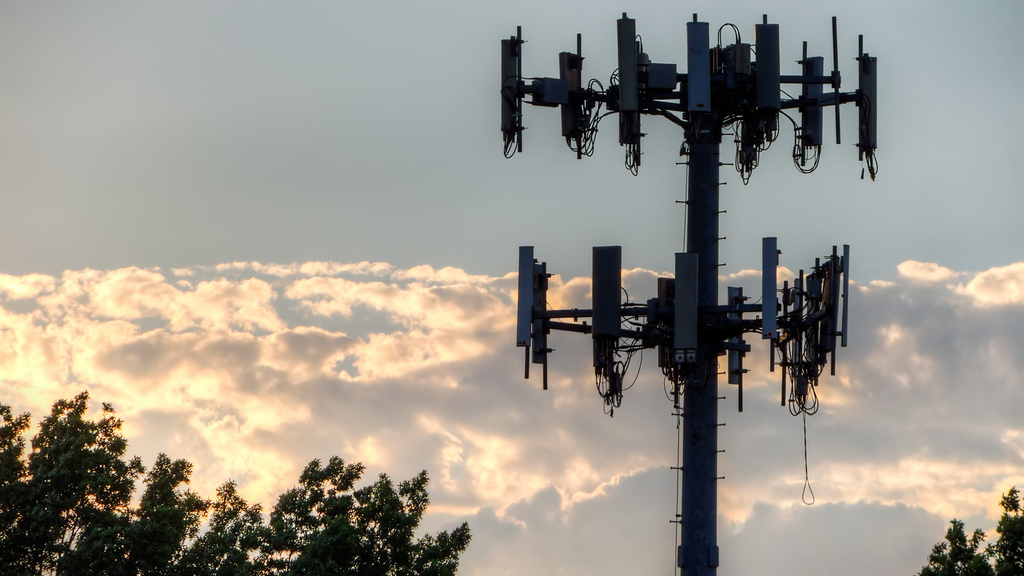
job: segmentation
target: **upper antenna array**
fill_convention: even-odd
[[[836,18],[832,20],[832,73],[825,74],[823,56],[809,56],[804,42],[799,75],[781,74],[779,24],[764,22],[755,26],[755,43],[742,42],[739,28],[727,23],[718,29],[717,46],[710,46],[709,24],[695,19],[687,24],[687,73],[679,73],[676,63],[653,63],[638,39],[635,21],[624,14],[617,22],[618,67],[605,85],[595,78],[583,85],[581,39],[578,34],[576,52],[559,53],[559,78],[523,77],[523,41],[520,27],[514,36],[502,41],[502,129],[506,157],[523,150],[523,101],[528,96],[531,105],[561,108],[562,135],[578,158],[592,155],[600,121],[611,114],[619,113],[619,143],[626,148],[625,166],[635,174],[641,165],[642,115],[663,116],[683,128],[686,135],[680,155],[688,155],[688,142],[711,138],[731,129],[735,147],[734,166],[746,183],[758,164],[760,153],[776,141],[780,133],[779,114],[788,119],[794,131],[793,162],[802,173],[816,169],[822,144],[823,107],[835,106],[836,144],[841,143],[839,103],[856,103],[859,109],[857,148],[870,178],[876,177],[877,118],[876,59],[863,51],[862,36],[858,44],[858,90],[841,93]],[[800,85],[799,97],[789,96],[782,85]],[[733,44],[722,45],[722,31],[731,27]]]

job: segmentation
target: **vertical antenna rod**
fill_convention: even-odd
[[[833,77],[832,83],[836,103],[834,107],[835,111],[836,139],[836,144],[841,144],[840,117],[840,109],[839,105],[840,99],[839,89],[840,85],[838,66],[838,51],[837,28],[837,17],[833,16],[832,21],[833,60]]]

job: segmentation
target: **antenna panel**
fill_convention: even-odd
[[[501,40],[501,131],[508,137],[509,133],[518,133],[521,129],[521,118],[519,104],[519,89],[520,51],[521,41],[516,37]]]
[[[696,349],[698,341],[697,333],[698,319],[698,253],[688,253],[675,253],[675,274],[674,335],[673,347],[677,350],[682,349]]]
[[[675,295],[675,278],[657,278],[657,287],[658,291],[657,302],[658,307],[670,308],[674,307]],[[667,342],[659,343],[658,350],[658,366],[663,368],[672,366],[674,362],[672,358],[671,350]],[[670,326],[674,319],[670,317],[663,321]]]
[[[847,347],[848,325],[849,277],[849,263],[850,245],[844,245],[842,261],[843,284],[842,293],[842,314],[841,337],[841,347]]]
[[[593,247],[593,283],[592,287],[593,299],[593,334],[594,338],[606,336],[618,338],[620,333],[621,271],[621,247],[617,246]]]
[[[560,106],[562,129],[562,136],[569,138],[578,138],[582,136],[583,128],[581,120],[582,116],[577,102],[573,101],[572,94],[581,90],[583,58],[579,55],[563,51],[559,56],[559,63],[560,79],[566,83],[568,91],[567,103]]]
[[[533,265],[533,302],[531,314],[532,322],[532,361],[536,364],[544,364],[546,375],[547,354],[549,350],[547,344],[547,335],[549,331],[549,321],[542,317],[534,317],[533,311],[546,311],[546,299],[547,283],[546,262],[535,263]],[[544,387],[546,390],[546,377]]]
[[[709,23],[693,21],[687,23],[687,41],[688,45],[687,58],[687,78],[688,112],[707,112],[711,110],[711,65],[709,43]]]
[[[829,352],[834,352],[836,345],[836,339],[839,334],[840,295],[841,277],[841,261],[836,252],[837,247],[833,246],[833,252],[828,264],[826,280],[827,280],[827,298],[823,299],[823,304],[827,306],[828,317],[827,322],[827,336],[824,348]]]
[[[781,105],[780,82],[780,59],[779,24],[764,23],[755,25],[756,59],[756,103],[758,109],[780,110]]]
[[[860,109],[859,120],[859,156],[862,160],[865,154],[872,154],[877,147],[877,59],[865,53],[860,56],[858,100],[857,104]]]
[[[520,246],[519,251],[519,267],[517,309],[517,347],[526,347],[530,346],[532,317],[532,310],[534,302],[534,246]]]
[[[762,239],[762,326],[762,339],[775,339],[777,335],[777,283],[776,279],[778,262],[777,237],[767,237]]]
[[[639,111],[638,80],[637,76],[638,64],[636,41],[636,29],[635,20],[628,18],[624,12],[623,17],[617,21],[618,62],[619,78],[619,111]]]
[[[805,146],[822,146],[822,140],[823,108],[819,105],[802,107],[801,111],[802,141]],[[807,57],[803,62],[803,75],[808,76],[823,76],[823,57]],[[814,83],[804,83],[802,95],[805,99],[820,101],[823,93],[823,85]]]

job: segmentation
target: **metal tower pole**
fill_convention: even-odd
[[[718,565],[717,524],[717,484],[718,378],[717,359],[721,345],[718,337],[708,333],[706,325],[698,328],[698,346],[696,367],[683,392],[683,437],[681,443],[683,454],[682,542],[679,551],[678,563],[685,576],[714,576]],[[712,132],[689,141],[687,250],[698,254],[698,306],[716,306],[718,298],[719,141],[721,128],[716,127]]]

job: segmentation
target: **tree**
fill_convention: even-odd
[[[271,574],[311,575],[350,574],[357,576],[450,576],[455,574],[459,556],[470,543],[469,527],[464,523],[453,531],[415,539],[415,532],[429,503],[427,491],[428,477],[425,471],[395,487],[391,479],[383,473],[373,485],[352,491],[364,469],[361,464],[346,465],[342,459],[333,456],[325,467],[319,460],[311,461],[300,477],[299,485],[281,495],[270,516],[267,555],[267,564]]]
[[[209,528],[184,551],[174,573],[185,575],[200,575],[207,576],[222,575],[245,576],[261,573],[264,565],[257,557],[266,535],[266,530],[263,524],[262,510],[259,504],[249,505],[237,492],[235,482],[229,481],[217,488],[217,497],[211,506],[212,514],[209,519]]]
[[[270,515],[268,538],[265,550],[268,566],[273,574],[287,574],[294,570],[296,574],[330,573],[355,562],[358,538],[351,523],[355,503],[350,493],[364,470],[361,464],[346,465],[340,458],[332,457],[326,467],[322,467],[319,460],[314,460],[307,465],[299,479],[299,485],[282,494]]]
[[[193,464],[183,460],[173,460],[161,453],[146,478],[146,487],[128,533],[133,566],[139,574],[145,576],[166,574],[169,566],[174,566],[182,557],[185,543],[198,535],[200,523],[210,504],[193,492],[180,486],[189,482]]]
[[[355,492],[354,496],[358,506],[356,513],[356,525],[361,537],[357,564],[362,568],[357,573],[363,576],[382,574],[405,576],[452,576],[457,568],[459,555],[467,547],[470,540],[468,525],[464,523],[450,534],[444,531],[435,538],[428,535],[414,543],[413,535],[429,503],[426,487],[429,480],[424,470],[414,478],[400,483],[397,492],[389,478],[383,473],[375,484]]]
[[[281,495],[266,521],[260,504],[247,504],[232,480],[224,483],[211,503],[188,488],[193,464],[160,454],[148,473],[138,458],[125,458],[127,444],[112,406],[103,403],[101,417],[95,421],[86,418],[89,397],[85,391],[71,400],[58,400],[33,439],[31,452],[26,457],[24,435],[31,419],[27,413],[14,417],[9,406],[0,405],[0,576],[32,574],[138,576],[281,576],[290,575],[411,576],[453,576],[471,537],[466,523],[450,532],[414,537],[429,503],[426,471],[396,485],[383,473],[371,486],[355,488],[365,468],[333,456],[324,467],[319,459],[308,463],[296,486]],[[137,481],[144,475],[137,507],[131,504]]]
[[[1012,486],[1000,503],[1004,511],[996,529],[999,539],[984,549],[980,548],[986,536],[981,530],[975,530],[970,539],[966,535],[963,521],[952,519],[944,541],[935,545],[929,558],[929,564],[921,569],[920,576],[1024,576],[1024,518],[1017,488]]]
[[[1001,506],[1004,511],[998,524],[996,530],[1000,536],[997,542],[990,547],[990,553],[995,561],[995,571],[998,576],[1024,576],[1024,517],[1019,496],[1019,492],[1016,487],[1012,487],[1001,499]]]
[[[128,444],[120,433],[121,421],[115,417],[113,406],[104,403],[100,420],[94,422],[83,417],[88,407],[88,392],[82,392],[70,401],[60,400],[55,403],[50,415],[41,422],[40,429],[32,441],[32,451],[28,459],[26,535],[28,539],[26,557],[40,573],[51,572],[59,574],[86,573],[102,574],[122,572],[119,563],[124,559],[124,540],[130,510],[129,506],[136,479],[145,470],[138,458],[123,459]]]
[[[963,521],[952,519],[944,541],[935,545],[929,558],[929,564],[922,569],[919,576],[994,576],[994,571],[988,561],[986,550],[980,548],[986,536],[980,529],[976,529],[969,539],[966,535]]]
[[[27,573],[28,569],[25,553],[28,548],[28,542],[25,536],[27,500],[28,496],[25,481],[28,476],[28,469],[24,459],[24,442],[23,433],[29,427],[30,419],[28,413],[13,417],[9,406],[0,405],[0,566],[5,568],[4,572],[19,573]]]

